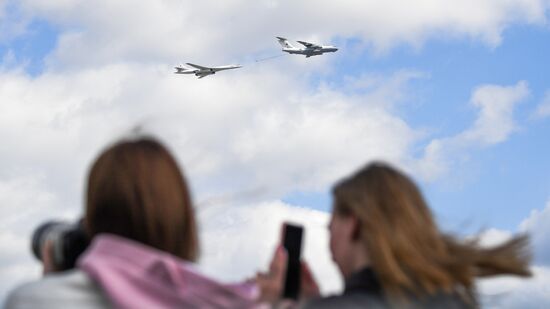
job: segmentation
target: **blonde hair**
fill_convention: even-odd
[[[386,296],[392,303],[406,304],[410,296],[422,297],[442,292],[461,296],[468,303],[477,307],[474,281],[475,277],[509,274],[521,276],[531,276],[528,266],[530,257],[527,248],[529,238],[525,235],[517,236],[499,246],[492,248],[482,248],[476,240],[462,241],[440,232],[426,203],[416,185],[408,177],[384,163],[377,162],[367,166],[348,178],[337,184],[333,189],[335,214],[356,217],[359,223],[359,237],[367,249],[373,270],[377,275]]]

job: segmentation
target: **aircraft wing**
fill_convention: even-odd
[[[197,69],[203,70],[207,70],[211,69],[211,68],[198,65],[190,63],[185,63],[188,65],[193,67]]]
[[[299,43],[303,45],[308,48],[319,48],[322,47],[316,44],[311,43],[303,41],[296,41]]]

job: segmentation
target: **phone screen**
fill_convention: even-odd
[[[283,235],[283,245],[287,252],[288,257],[287,272],[286,270],[285,284],[283,292],[283,298],[297,299],[299,294],[301,277],[300,274],[301,267],[300,260],[302,243],[303,227],[296,225],[285,223]]]

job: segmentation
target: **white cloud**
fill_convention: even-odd
[[[30,243],[29,238],[14,234],[9,231],[1,230],[0,233],[0,248],[2,251],[2,256],[0,259],[0,277],[2,278],[0,281],[0,305],[2,305],[7,293],[16,286],[34,279],[39,278],[42,269],[38,262],[35,261],[30,255]],[[25,244],[25,246],[21,246],[21,242]]]
[[[479,109],[479,114],[473,127],[460,134],[457,139],[464,143],[478,143],[482,145],[489,145],[503,142],[516,128],[516,124],[514,120],[514,108],[526,98],[530,94],[526,81],[521,81],[512,86],[487,85],[479,87],[475,90],[470,102]]]
[[[280,240],[281,224],[286,221],[303,225],[305,232],[303,246],[303,256],[310,266],[323,293],[335,293],[342,289],[342,284],[339,274],[330,256],[328,244],[328,227],[329,213],[288,205],[278,201],[272,201],[247,206],[230,204],[212,206],[203,210],[199,207],[200,224],[202,232],[201,237],[202,251],[201,266],[204,272],[222,280],[229,281],[241,280],[247,277],[253,277],[257,271],[266,271],[276,246]]]
[[[203,62],[207,59],[215,64],[236,59],[262,51],[279,49],[273,36],[281,35],[296,39],[320,41],[343,38],[357,38],[381,52],[402,43],[420,46],[428,39],[441,37],[472,38],[493,46],[500,44],[502,31],[512,23],[545,24],[549,3],[544,0],[471,0],[448,2],[429,0],[404,2],[396,0],[382,2],[374,0],[365,1],[349,0],[336,2],[325,0],[315,2],[314,9],[311,3],[291,1],[228,1],[223,3],[207,1],[116,1],[61,1],[51,2],[25,0],[20,5],[28,15],[42,18],[70,30],[61,34],[58,48],[51,59],[51,65],[68,67],[93,66],[115,62],[174,62],[182,59]]]
[[[370,159],[383,157],[396,163],[405,162],[409,147],[420,134],[386,109],[397,101],[408,81],[417,76],[406,73],[398,73],[389,77],[378,77],[377,85],[366,91],[358,92],[337,90],[328,84],[312,91],[299,75],[288,75],[269,67],[243,72],[237,80],[233,80],[230,72],[215,79],[198,80],[165,73],[164,68],[153,66],[114,65],[66,74],[46,73],[32,79],[17,71],[0,73],[0,106],[4,112],[0,116],[0,139],[5,140],[6,150],[0,157],[12,165],[0,168],[0,175],[16,168],[32,168],[46,173],[61,195],[66,195],[66,186],[73,186],[71,203],[76,204],[85,168],[99,149],[137,124],[142,124],[146,130],[165,137],[197,184],[214,181],[222,185],[224,181],[242,188],[262,186],[271,187],[275,193],[290,187],[294,189],[318,189]],[[383,100],[380,91],[393,93],[395,98],[388,96]],[[13,131],[26,139],[12,139]],[[253,82],[262,79],[261,85]]]
[[[528,279],[508,277],[489,279],[484,279],[479,281],[480,294],[482,297],[482,303],[484,308],[495,308],[518,309],[526,308],[539,309],[548,308],[550,301],[550,268],[546,267],[532,267],[533,277]]]
[[[531,308],[547,308],[550,303],[550,272],[548,251],[550,250],[550,238],[547,236],[550,231],[547,227],[550,222],[550,202],[548,202],[546,207],[541,211],[533,210],[529,217],[522,221],[519,227],[519,232],[524,233],[528,233],[531,241],[531,248],[534,254],[531,269],[533,276],[530,278],[523,278],[511,276],[502,276],[480,279],[477,282],[480,299],[483,308],[504,308],[508,309]],[[510,239],[514,234],[510,231],[492,228],[483,232],[479,237],[480,245],[490,247],[501,244]]]
[[[550,201],[548,201],[545,207],[541,210],[536,209],[532,211],[528,218],[522,221],[520,225],[520,230],[527,232],[531,235],[533,245],[535,249],[534,256],[536,263],[541,265],[550,266]]]
[[[351,96],[329,88],[322,88],[314,94],[310,94],[306,97],[299,96],[290,100],[291,108],[274,105],[255,115],[251,124],[237,136],[234,146],[236,153],[243,162],[262,171],[256,175],[256,182],[267,185],[284,184],[291,188],[311,189],[316,190],[325,186],[368,160],[381,158],[398,163],[403,162],[413,141],[417,138],[418,134],[403,121],[386,110],[376,105],[383,101],[371,100],[365,96]]]
[[[31,255],[30,246],[30,240],[33,229],[47,217],[54,213],[61,219],[70,217],[57,202],[54,196],[44,188],[44,178],[33,175],[22,176],[0,177],[0,250],[2,254],[0,258],[0,298],[0,305],[7,291],[16,285],[33,278],[37,278],[40,272],[40,266]]]
[[[550,303],[550,236],[550,224],[550,200],[542,210],[533,210],[529,216],[520,223],[519,228],[519,232],[528,233],[531,241],[531,247],[534,257],[531,269],[534,277],[528,279],[511,277],[506,276],[479,280],[479,287],[480,293],[484,307],[491,308],[547,308]],[[511,237],[512,233],[508,231],[495,229],[490,229],[481,234],[481,244],[491,246],[499,244]]]
[[[25,177],[11,177],[7,180],[0,179],[0,204],[3,206],[0,209],[0,216],[2,220],[0,228],[4,229],[11,228],[24,228],[18,224],[22,221],[21,218],[27,219],[35,216],[41,212],[46,212],[46,208],[51,210],[54,205],[54,197],[43,189],[42,185],[43,180],[38,177],[30,176]],[[15,232],[22,232],[20,230]]]
[[[543,99],[537,107],[535,111],[533,112],[532,117],[536,119],[540,119],[550,117],[550,89],[548,92],[547,90]]]
[[[480,245],[489,247],[498,245],[510,239],[512,235],[512,233],[508,231],[492,228],[482,232],[482,233],[479,237],[479,241]]]
[[[473,106],[478,109],[478,115],[473,125],[455,136],[433,139],[426,147],[423,158],[417,163],[417,169],[425,179],[435,179],[451,170],[456,170],[457,165],[470,150],[485,147],[504,142],[518,128],[514,117],[514,110],[529,94],[529,89],[526,81],[520,81],[513,86],[485,85],[476,88],[472,95],[470,101]]]

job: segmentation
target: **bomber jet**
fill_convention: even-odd
[[[290,54],[300,54],[305,55],[307,59],[312,56],[321,55],[327,52],[335,52],[339,49],[334,46],[326,45],[319,45],[303,41],[296,41],[306,47],[302,48],[296,47],[289,43],[287,39],[282,37],[276,37],[278,40],[282,47],[282,51],[286,52]]]
[[[219,71],[239,68],[243,66],[237,65],[229,65],[213,67],[207,67],[190,63],[185,63],[193,68],[188,68],[181,65],[174,68],[177,70],[174,74],[193,74],[199,78],[199,79],[204,77],[210,75],[214,74]]]

